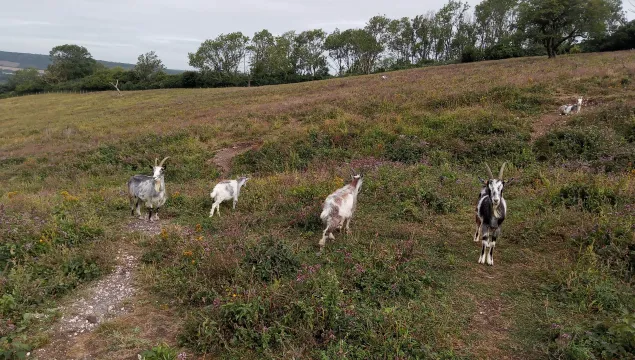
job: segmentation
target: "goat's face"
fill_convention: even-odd
[[[358,190],[360,189],[363,182],[363,176],[362,174],[358,174],[356,175],[352,175],[351,178],[351,184]]]
[[[165,167],[163,166],[151,166],[151,167],[153,170],[153,178],[156,180],[163,176],[165,172]]]
[[[504,182],[500,180],[496,179],[490,179],[488,182],[487,186],[488,188],[488,192],[493,204],[495,207],[499,205],[501,200],[504,187]]]
[[[246,186],[246,184],[250,178],[246,177],[242,177],[238,179],[238,184],[240,187],[245,186]]]
[[[155,159],[155,165],[150,167],[153,169],[153,176],[154,180],[158,180],[160,177],[164,175],[165,169],[164,162],[170,157],[165,157],[159,164],[158,159],[159,158]]]

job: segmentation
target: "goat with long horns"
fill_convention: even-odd
[[[481,179],[483,186],[480,192],[478,202],[476,208],[476,224],[477,228],[474,237],[474,242],[482,241],[482,248],[478,263],[483,264],[494,265],[493,252],[497,240],[501,234],[501,226],[505,219],[507,210],[506,203],[503,194],[504,187],[507,182],[503,180],[503,175],[506,163],[505,161],[501,167],[497,178],[494,177],[489,166],[485,164],[488,173],[489,179],[485,180]]]
[[[142,202],[148,210],[148,221],[154,221],[159,220],[158,213],[159,209],[163,206],[167,198],[165,190],[165,184],[164,177],[165,169],[164,162],[170,157],[165,157],[159,164],[155,158],[155,165],[150,167],[153,169],[153,176],[141,175],[135,175],[130,178],[127,184],[131,210],[132,215],[138,214],[139,219],[144,219],[139,210]]]

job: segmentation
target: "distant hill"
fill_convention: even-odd
[[[33,67],[44,71],[50,63],[49,55],[23,53],[0,51],[0,66],[4,68],[10,68],[23,69]],[[125,63],[113,62],[101,60],[96,60],[97,62],[102,64],[109,68],[120,67],[126,69],[131,69],[136,65]],[[178,74],[183,72],[185,70],[179,70],[167,69],[165,73],[172,74]]]

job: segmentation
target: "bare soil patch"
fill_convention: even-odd
[[[238,143],[230,147],[222,149],[217,152],[212,160],[213,163],[222,169],[224,175],[230,174],[231,166],[231,162],[234,157],[244,153],[256,147],[255,143],[247,142],[242,143]]]
[[[62,317],[52,328],[52,341],[45,347],[34,352],[35,358],[55,360],[70,359],[67,353],[76,341],[76,337],[92,331],[102,323],[108,320],[129,312],[132,305],[125,303],[137,292],[134,282],[134,270],[137,264],[137,257],[121,250],[117,257],[118,264],[112,273],[85,290],[80,292],[77,298],[67,304],[61,306]],[[87,357],[77,357],[83,359]]]
[[[566,117],[562,116],[557,113],[549,113],[545,114],[532,124],[533,128],[533,131],[531,135],[531,142],[533,142],[539,138],[544,135],[555,125],[559,123],[566,123]]]

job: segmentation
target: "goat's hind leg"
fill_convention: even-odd
[[[351,234],[350,225],[351,218],[349,217],[344,220],[345,224],[345,231],[347,235],[349,235]]]
[[[487,264],[491,266],[493,266],[494,265],[493,254],[497,239],[500,234],[500,228],[497,228],[492,234],[491,240],[489,244],[489,251],[487,259]]]
[[[474,235],[473,240],[474,242],[478,242],[481,236],[480,230],[480,226],[477,225],[477,228]]]
[[[326,243],[327,237],[327,232],[329,235],[328,237],[332,237],[332,234],[329,233],[330,227],[328,224],[326,228],[324,231],[321,240],[319,241],[320,253],[323,250]]]

